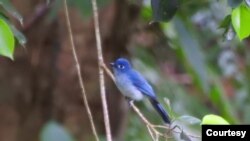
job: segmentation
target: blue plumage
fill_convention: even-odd
[[[133,69],[128,60],[123,58],[118,58],[115,62],[111,63],[114,73],[115,78],[115,82],[118,88],[124,96],[132,100],[136,100],[137,101],[142,100],[142,99],[144,95],[148,97],[151,103],[156,110],[161,116],[163,119],[165,123],[170,123],[170,119],[167,113],[164,109],[163,107],[158,101],[154,91],[150,84],[147,81],[139,72]]]
[[[145,95],[152,98],[156,98],[155,94],[151,86],[150,84],[149,86],[149,84],[140,73],[132,69],[127,73],[127,74],[129,78],[132,82],[135,87]]]

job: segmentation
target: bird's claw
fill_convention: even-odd
[[[132,108],[132,105],[134,101],[134,100],[129,99],[131,98],[125,97],[128,102],[130,108],[131,106]]]

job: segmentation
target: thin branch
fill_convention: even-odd
[[[106,134],[107,141],[112,141],[111,129],[110,128],[109,116],[107,104],[105,88],[104,73],[104,69],[103,71],[102,65],[104,62],[102,52],[101,36],[100,33],[99,24],[98,11],[97,4],[96,0],[91,0],[93,9],[94,20],[95,32],[97,47],[98,62],[99,66],[99,74],[100,88],[100,92],[102,101],[102,105],[103,109],[104,119]]]
[[[69,33],[69,36],[71,44],[72,51],[74,58],[76,66],[79,82],[81,88],[82,96],[84,103],[85,106],[87,111],[88,117],[90,121],[92,130],[95,137],[96,141],[99,141],[98,135],[94,124],[93,118],[88,102],[85,89],[81,73],[81,69],[80,66],[76,52],[74,43],[73,38],[73,36],[71,28],[71,24],[70,22],[68,9],[67,4],[67,0],[64,0],[65,15],[67,24],[67,28]]]
[[[146,118],[134,104],[135,103],[130,103],[130,104],[133,109],[139,116],[144,123],[151,129],[152,129],[152,132],[153,130],[156,135],[165,136],[157,130],[155,130],[157,129],[153,127],[154,125],[149,122]]]
[[[159,141],[159,137],[160,137],[157,133],[155,139],[157,141]]]
[[[24,25],[22,27],[22,31],[26,31],[28,30],[34,25],[39,22],[39,20],[43,19],[43,18],[48,12],[55,2],[55,0],[50,0],[52,1],[48,4],[47,3],[43,4],[40,4],[36,7],[34,12],[33,13],[27,21],[25,21]]]
[[[177,129],[175,127],[173,128],[169,127],[171,126],[163,125],[155,125],[149,122],[147,119],[134,104],[133,102],[130,102],[130,104],[133,109],[138,115],[142,121],[143,121],[147,128],[152,139],[153,140],[155,141],[156,140],[161,136],[166,138],[170,138],[169,136],[157,130],[157,128],[159,128],[174,132],[175,133],[181,134],[182,132],[180,128],[181,127],[178,127],[179,131],[173,129]],[[103,62],[102,67],[103,67],[105,71],[108,75],[113,81],[115,80],[113,75],[106,65]],[[198,136],[187,134],[187,136],[194,138],[200,138],[202,137]],[[155,134],[155,138],[154,136]]]
[[[114,83],[115,81],[115,80],[114,76],[110,70],[108,68],[105,63],[103,63],[101,64],[103,68],[108,75],[113,81]]]
[[[147,125],[147,128],[151,137],[153,140],[154,141],[155,141],[155,140],[152,130],[151,132],[151,128]]]

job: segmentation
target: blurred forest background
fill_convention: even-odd
[[[107,65],[118,57],[127,57],[132,61],[135,68],[142,72],[154,87],[161,102],[177,121],[179,116],[188,115],[199,119],[208,114],[216,114],[222,116],[231,124],[242,124],[250,123],[250,41],[249,37],[240,41],[229,24],[226,28],[219,28],[224,18],[242,1],[224,0],[188,0],[172,1],[171,15],[168,22],[152,22],[153,15],[149,0],[97,0],[99,11],[100,29],[102,40],[104,60]],[[14,61],[0,56],[0,141],[46,141],[46,135],[58,133],[61,141],[90,141],[94,140],[87,114],[83,103],[75,65],[70,46],[62,0],[10,0],[12,4],[23,18],[23,26],[14,18],[10,16],[10,21],[25,35],[27,42],[24,48],[16,43]],[[97,131],[101,138],[105,141],[105,133],[103,119],[102,105],[100,96],[97,54],[91,2],[90,0],[68,0],[70,18],[77,52],[82,70],[82,75]],[[127,140],[138,141],[146,141],[151,140],[149,133],[137,115],[129,109],[128,105],[109,77],[105,77],[107,97],[111,126],[112,135],[115,141]],[[135,103],[153,124],[162,124],[161,120],[147,101]],[[200,125],[185,124],[188,128],[199,135]],[[167,103],[168,99],[171,106]]]

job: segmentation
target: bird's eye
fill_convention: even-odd
[[[124,69],[126,67],[123,65],[118,65],[119,70],[120,69]]]

